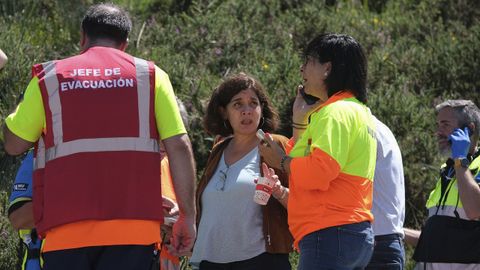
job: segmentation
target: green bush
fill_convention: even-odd
[[[437,177],[440,160],[436,150],[434,105],[445,98],[469,98],[480,104],[478,68],[480,59],[480,2],[472,0],[399,0],[395,1],[365,0],[324,1],[308,0],[214,1],[198,0],[120,0],[114,1],[128,8],[133,18],[134,28],[130,37],[129,53],[153,60],[168,73],[177,95],[184,101],[191,120],[189,132],[194,148],[199,175],[203,170],[213,138],[202,130],[202,119],[205,105],[213,89],[228,75],[244,71],[260,79],[282,116],[282,133],[289,135],[290,107],[296,86],[301,82],[299,67],[302,61],[301,49],[312,37],[322,32],[340,32],[352,35],[364,46],[369,62],[369,105],[376,116],[391,127],[401,147],[405,170],[407,206],[406,226],[418,228],[423,224],[425,216],[425,200]],[[89,5],[100,1],[17,0],[13,1],[0,1],[0,48],[8,54],[10,59],[6,68],[0,72],[0,118],[4,119],[13,109],[28,82],[31,64],[72,55],[78,52],[79,28],[82,14]],[[9,157],[0,152],[0,191],[9,191],[19,159]],[[0,267],[15,264],[16,235],[8,233],[1,241]],[[1,232],[10,230],[5,217],[0,222]],[[295,266],[297,257],[291,256]]]
[[[13,269],[14,266],[18,266],[19,262],[19,252],[18,248],[19,238],[17,233],[13,230],[8,221],[6,217],[6,209],[8,201],[8,196],[3,190],[0,194],[0,269]]]

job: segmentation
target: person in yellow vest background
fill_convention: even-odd
[[[8,60],[8,58],[4,52],[0,49],[0,69],[2,69],[6,64]]]
[[[428,211],[428,217],[422,231],[404,228],[406,243],[416,247],[413,257],[418,263],[416,269],[430,269],[438,270],[447,269],[451,270],[480,269],[480,172],[480,152],[477,146],[480,133],[480,110],[471,100],[448,100],[436,106],[437,120],[437,129],[436,134],[440,153],[448,159],[440,170],[440,176],[434,189],[430,194],[426,204]]]
[[[20,257],[21,265],[21,270],[41,270],[42,260],[40,254],[40,249],[42,245],[42,241],[38,237],[34,225],[33,211],[32,194],[33,187],[32,183],[33,171],[33,151],[29,151],[23,160],[17,172],[10,196],[8,210],[8,217],[12,227],[18,230],[20,239],[25,250],[23,257]]]
[[[33,77],[26,90],[23,99],[12,114],[5,119],[4,144],[6,152],[11,155],[19,155],[35,144],[33,180],[33,207],[35,226],[40,236],[45,240],[42,250],[46,270],[67,269],[73,270],[104,269],[129,270],[150,269],[156,260],[155,244],[160,242],[161,228],[164,219],[161,193],[159,140],[163,143],[168,156],[179,212],[178,220],[173,226],[171,241],[171,250],[176,257],[189,254],[196,236],[194,195],[195,183],[195,168],[191,144],[182,122],[169,76],[152,62],[125,53],[132,24],[127,12],[113,4],[98,4],[90,7],[82,20],[80,46],[82,51],[78,55],[34,65],[32,71]]]

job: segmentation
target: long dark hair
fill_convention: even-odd
[[[304,57],[313,57],[321,63],[331,62],[331,70],[325,81],[327,88],[327,92],[329,97],[342,90],[348,90],[352,92],[360,102],[367,103],[367,91],[366,87],[367,81],[367,61],[362,47],[353,37],[342,34],[333,34],[329,33],[319,35],[309,42],[303,52]]]

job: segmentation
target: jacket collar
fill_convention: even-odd
[[[355,97],[350,91],[346,90],[342,91],[340,91],[331,96],[328,100],[321,104],[314,112],[316,112],[328,105],[338,101],[341,100],[349,98]]]

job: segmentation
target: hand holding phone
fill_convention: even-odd
[[[467,157],[470,147],[470,129],[467,125],[462,129],[458,129],[460,128],[455,129],[452,134],[449,135],[449,140],[451,144],[451,158],[454,159],[463,158]]]
[[[307,105],[311,105],[315,103],[320,99],[316,97],[306,93],[305,92],[303,85],[301,85],[300,92],[303,98],[307,104]]]

